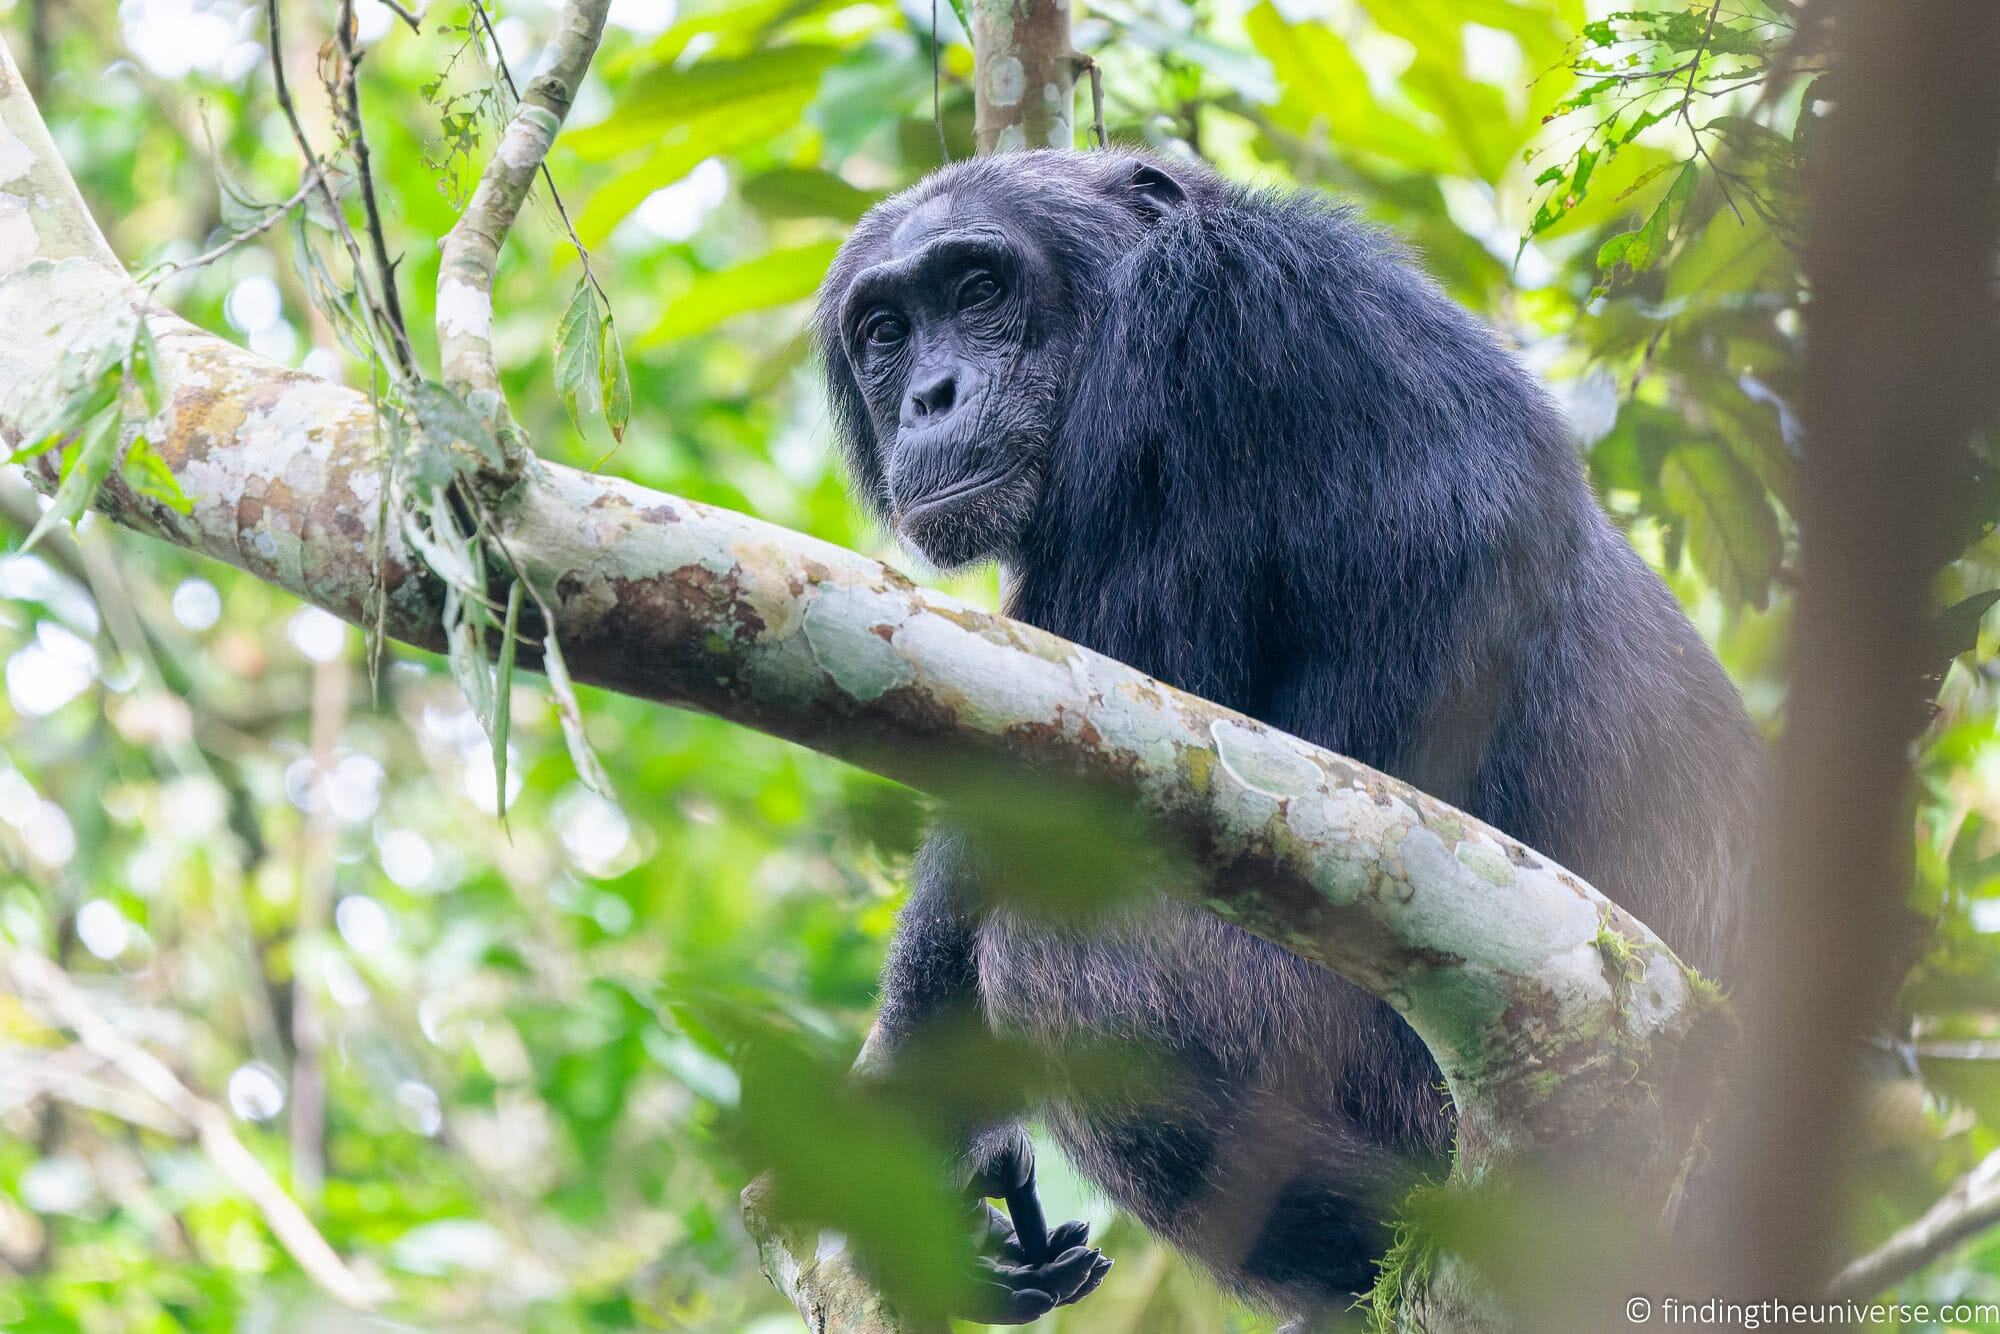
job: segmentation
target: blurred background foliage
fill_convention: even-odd
[[[620,800],[583,788],[538,685],[517,683],[503,832],[487,742],[439,661],[398,651],[371,684],[360,633],[234,572],[92,523],[0,568],[0,943],[59,961],[99,1010],[217,1104],[353,1267],[392,1290],[381,1322],[334,1308],[178,1123],[25,998],[0,994],[0,1328],[35,1330],[438,1328],[793,1330],[797,1320],[759,1276],[735,1207],[753,1162],[826,1163],[824,1207],[857,1227],[905,1213],[896,1194],[924,1165],[902,1128],[844,1109],[833,1089],[869,1025],[873,982],[924,812],[909,794],[809,753],[708,719],[585,691],[586,721]],[[1402,236],[1455,297],[1502,327],[1563,402],[1605,501],[1694,615],[1767,727],[1781,722],[1801,293],[1796,176],[1830,87],[1793,40],[1791,5],[1747,0],[1636,12],[1570,0],[1100,0],[1078,16],[1077,44],[1101,63],[1111,137],[1205,157],[1236,178],[1333,190]],[[579,267],[544,194],[506,246],[496,338],[515,410],[543,455],[758,515],[895,559],[845,495],[802,334],[806,302],[846,228],[868,205],[971,146],[970,54],[948,2],[859,0],[615,0],[607,42],[550,165],[607,289],[632,368],[632,430],[615,450],[601,418],[572,425],[554,392],[553,335]],[[200,253],[296,190],[300,166],[272,99],[261,5],[234,0],[0,0],[0,25],[113,245],[135,270]],[[1936,710],[1922,753],[1918,905],[1938,926],[1905,999],[1922,1075],[1881,1085],[1877,1189],[1856,1204],[1856,1241],[1881,1235],[2000,1141],[2000,670],[1995,667],[2000,497],[1989,455],[1965,477],[1964,555],[1941,582]],[[493,61],[457,0],[433,0],[420,36],[360,0],[364,110],[412,327],[428,364],[436,250],[495,139]],[[354,381],[359,372],[311,304],[285,227],[160,287],[169,305],[279,361]],[[1121,1263],[1096,1298],[1048,1327],[1098,1331],[1268,1329],[1086,1194],[1050,1151],[1042,1169],[1051,1217],[1089,1216]],[[316,140],[335,141],[320,77],[334,4],[287,1],[287,67]],[[2000,1298],[2000,1238],[1959,1253],[1908,1285],[1911,1296]],[[507,0],[494,9],[500,46],[517,71],[530,66],[554,16],[552,0]],[[0,530],[15,547],[38,511],[17,475],[0,475]],[[952,586],[991,602],[990,573]]]

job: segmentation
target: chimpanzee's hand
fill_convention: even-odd
[[[1113,1262],[1085,1244],[1088,1227],[1081,1221],[1071,1221],[1049,1232],[1045,1227],[1035,1189],[1032,1147],[1025,1133],[1015,1125],[982,1136],[965,1159],[961,1174],[967,1193],[973,1197],[976,1256],[970,1305],[961,1316],[992,1325],[1027,1324],[1059,1306],[1080,1300],[1098,1287]],[[1005,1198],[1012,1216],[1004,1215],[984,1202],[988,1198]]]
[[[1031,1323],[1056,1307],[1075,1303],[1096,1289],[1114,1262],[1096,1249],[1083,1245],[1089,1225],[1079,1220],[1062,1225],[1048,1234],[1053,1257],[1038,1264],[1027,1260],[1010,1219],[982,1200],[974,1207],[982,1217],[976,1220],[978,1251],[969,1302],[960,1317],[990,1325],[1015,1325]]]

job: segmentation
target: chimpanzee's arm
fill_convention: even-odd
[[[882,979],[880,1013],[856,1066],[864,1077],[891,1074],[898,1060],[930,1025],[975,1019],[978,1004],[975,954],[976,910],[963,868],[966,861],[959,836],[947,830],[931,832],[916,856],[912,872],[912,894],[901,913]]]
[[[1036,1192],[1032,1147],[1024,1130],[1014,1122],[982,1126],[953,1126],[960,1184],[974,1201],[978,1260],[971,1307],[961,1314],[988,1324],[1024,1324],[1095,1289],[1113,1263],[1084,1244],[1087,1226],[1075,1221],[1049,1231]],[[930,1031],[979,1019],[975,946],[978,905],[961,836],[939,829],[928,838],[914,863],[912,894],[902,913],[883,978],[881,1011],[855,1068],[862,1078],[896,1079],[914,1046]],[[991,1197],[1005,1200],[1009,1210],[1004,1217],[983,1202]]]

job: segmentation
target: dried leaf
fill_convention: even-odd
[[[493,725],[490,730],[493,763],[496,779],[496,807],[504,830],[507,817],[507,752],[511,718],[511,688],[517,648],[518,623],[523,587],[517,577],[510,586],[498,658]]]
[[[114,408],[105,408],[92,418],[74,444],[66,452],[60,483],[50,506],[41,516],[16,554],[27,552],[48,532],[63,522],[76,520],[88,506],[114,462],[122,417]]]
[[[544,603],[543,666],[557,710],[560,723],[573,763],[579,777],[592,791],[605,798],[615,800],[615,794],[607,774],[589,741],[572,681],[561,652],[552,614]]]

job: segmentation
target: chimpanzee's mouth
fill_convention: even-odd
[[[1017,465],[976,476],[926,495],[910,505],[900,508],[897,515],[898,525],[904,529],[915,523],[935,520],[961,508],[1012,480],[1022,469]]]

